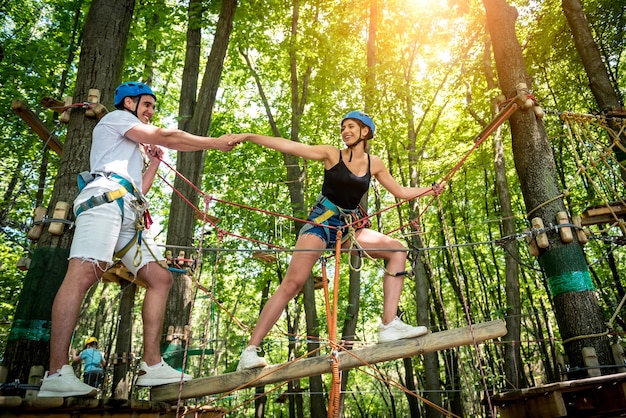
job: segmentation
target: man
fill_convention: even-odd
[[[96,390],[78,379],[67,362],[70,340],[77,321],[81,304],[88,289],[99,281],[106,269],[111,266],[115,254],[135,276],[147,284],[142,309],[143,329],[143,360],[140,364],[136,385],[141,386],[152,386],[192,379],[191,376],[175,370],[164,362],[160,353],[160,338],[168,295],[173,281],[159,249],[149,235],[142,231],[147,202],[144,196],[154,180],[162,153],[161,146],[180,151],[215,149],[225,152],[232,150],[236,142],[215,138],[198,136],[176,129],[159,128],[148,124],[154,114],[156,96],[148,85],[138,82],[126,82],[117,87],[114,97],[116,110],[105,115],[94,129],[90,157],[91,175],[79,176],[79,183],[84,186],[74,202],[75,232],[70,252],[68,270],[53,303],[49,369],[42,381],[38,397],[96,396]],[[143,146],[151,163],[144,172]]]

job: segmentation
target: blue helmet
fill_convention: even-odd
[[[150,95],[156,100],[156,96],[152,90],[149,86],[141,82],[125,82],[117,87],[114,94],[114,106],[119,109],[125,97],[134,97],[144,95]]]
[[[345,115],[342,119],[341,124],[347,119],[355,119],[360,121],[370,128],[373,138],[375,130],[375,125],[371,117],[365,113],[360,111],[351,111]]]

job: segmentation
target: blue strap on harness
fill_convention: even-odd
[[[75,216],[78,217],[80,213],[96,206],[117,201],[123,217],[123,202],[121,198],[127,193],[131,193],[135,194],[136,190],[133,184],[126,179],[112,172],[108,177],[118,182],[121,186],[120,188],[100,195],[94,195],[84,202],[80,204],[76,210]],[[89,183],[94,180],[96,176],[88,172],[81,172],[78,176],[78,185],[80,191]]]

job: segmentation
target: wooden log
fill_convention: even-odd
[[[38,207],[34,209],[34,213],[33,218],[36,223],[32,226],[27,235],[28,239],[32,241],[36,241],[40,238],[43,228],[43,223],[41,223],[47,214],[47,208],[43,207]]]
[[[559,231],[561,239],[564,243],[569,243],[573,241],[573,234],[570,227],[559,227]],[[561,225],[565,224],[569,224],[569,218],[566,211],[558,211],[556,217],[557,224]]]
[[[22,100],[12,100],[12,110],[26,122],[40,138],[46,143],[49,148],[60,156],[61,155],[63,146],[59,139],[51,132],[47,125],[38,118]]]
[[[536,239],[537,246],[540,248],[549,248],[549,241],[546,232],[542,232],[537,234]],[[539,217],[536,217],[531,220],[532,227],[538,230],[543,230],[544,226],[543,220]]]
[[[60,219],[65,220],[68,216],[71,206],[68,202],[58,201],[55,206],[52,217],[54,219]],[[48,232],[53,235],[61,235],[65,229],[65,223],[61,222],[51,222],[48,228]]]
[[[472,326],[429,334],[420,337],[379,344],[364,348],[338,353],[339,370],[345,370],[376,363],[417,356],[426,353],[442,350],[504,336],[507,332],[505,322],[501,320],[495,320],[486,323],[476,324]],[[297,379],[331,372],[331,366],[326,355],[298,360],[291,363],[268,366],[264,368],[228,373],[221,375],[200,378],[182,383],[181,399],[185,399],[222,393],[249,387],[261,386],[273,383]],[[151,388],[151,400],[156,401],[173,402],[178,400],[179,394],[180,382]]]
[[[23,399],[19,396],[0,396],[0,408],[13,408],[21,405]]]
[[[44,374],[44,367],[40,365],[31,366],[28,379],[28,385],[40,385]],[[37,397],[39,390],[35,390],[31,389],[26,391],[24,397],[27,399],[33,399]]]
[[[61,113],[64,107],[66,106],[67,102],[61,101],[51,97],[45,97],[41,99],[40,104],[43,107],[48,108],[52,110],[57,113]],[[71,101],[68,103],[70,104],[73,102]]]
[[[33,398],[23,399],[22,406],[27,407],[31,409],[43,409],[56,408],[60,407],[64,405],[64,398],[60,397],[46,397],[42,398],[36,397],[38,398]]]

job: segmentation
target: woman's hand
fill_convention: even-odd
[[[247,134],[238,134],[231,133],[223,135],[218,139],[222,140],[222,139],[226,141],[228,145],[233,147],[238,144],[247,140]]]
[[[443,193],[444,190],[447,184],[448,183],[444,180],[440,181],[442,182],[437,183],[432,186],[433,195],[437,196]]]

